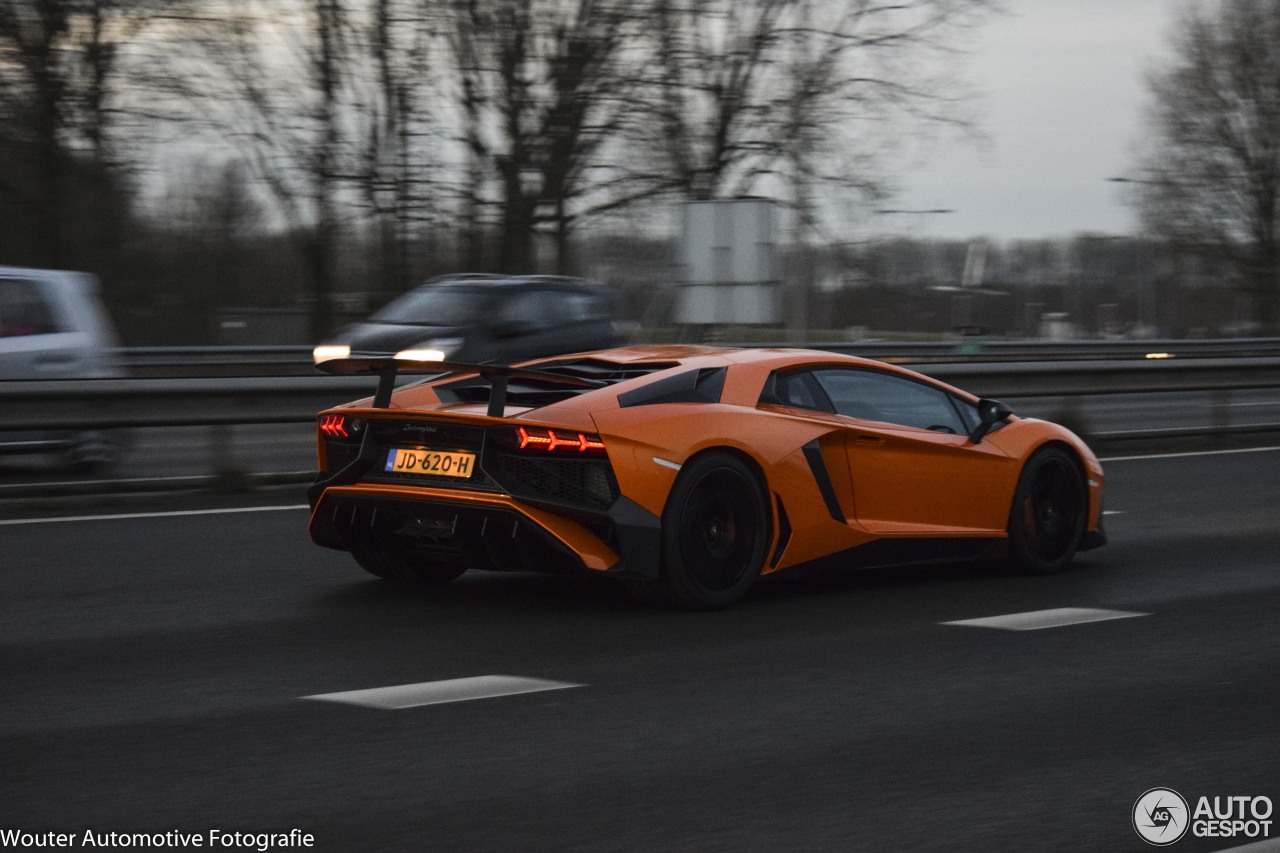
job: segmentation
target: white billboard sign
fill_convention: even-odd
[[[681,288],[676,301],[676,322],[692,324],[770,324],[780,322],[782,315],[781,284],[781,266],[777,244],[777,211],[775,202],[759,199],[730,199],[687,203],[682,206]]]

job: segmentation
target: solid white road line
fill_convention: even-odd
[[[234,507],[230,508],[136,513],[107,514],[99,515],[0,520],[0,525],[19,525],[76,522],[168,517],[263,512],[309,510],[309,505],[264,506],[260,507]]]
[[[1107,463],[1112,462],[1157,459],[1166,459],[1238,454],[1278,451],[1280,447],[1273,446],[1269,447],[1184,452],[1160,454],[1102,457],[1099,461]]]
[[[335,702],[374,708],[393,710],[423,706],[585,686],[580,684],[504,675],[489,675],[352,691],[304,696],[300,699]]]
[[[1083,608],[1058,608],[1053,609],[946,622],[940,624],[1018,631],[1036,630],[1102,621],[1151,615],[1147,613],[1114,610]]]

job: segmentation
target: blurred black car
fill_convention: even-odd
[[[421,360],[508,363],[545,356],[612,347],[620,343],[614,301],[602,285],[587,280],[552,276],[504,276],[469,274],[438,277],[392,301],[363,322],[349,326],[313,349],[315,363],[338,358],[391,355]]]

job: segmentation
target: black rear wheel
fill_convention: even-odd
[[[683,608],[705,610],[727,607],[742,598],[758,577],[763,566],[769,531],[769,510],[764,489],[757,475],[746,463],[728,452],[710,452],[685,465],[673,488],[662,517],[662,577],[659,585],[671,602]]]
[[[380,578],[413,586],[424,587],[440,586],[453,580],[466,571],[466,567],[447,564],[424,563],[413,559],[411,555],[397,550],[374,551],[352,550],[352,555],[362,568]]]
[[[1054,446],[1035,453],[1027,463],[1020,477],[1013,501],[1008,528],[1011,559],[1017,567],[1031,574],[1049,574],[1063,570],[1070,563],[1082,542],[1087,521],[1088,497],[1084,479],[1076,460],[1066,451]]]

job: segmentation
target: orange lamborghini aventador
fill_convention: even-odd
[[[322,546],[349,551],[363,568],[382,578],[421,585],[445,583],[469,569],[597,572],[616,575],[640,598],[695,609],[722,608],[740,599],[760,575],[823,562],[850,567],[1003,556],[1026,572],[1049,573],[1065,568],[1077,552],[1105,544],[1102,516],[1103,473],[1097,459],[1079,438],[1056,424],[1016,416],[1003,403],[979,398],[900,367],[818,351],[667,346],[616,349],[505,366],[349,358],[321,363],[327,373],[369,373],[379,378],[374,396],[318,414],[319,477],[310,491],[312,539]],[[438,374],[396,389],[398,373]]]

